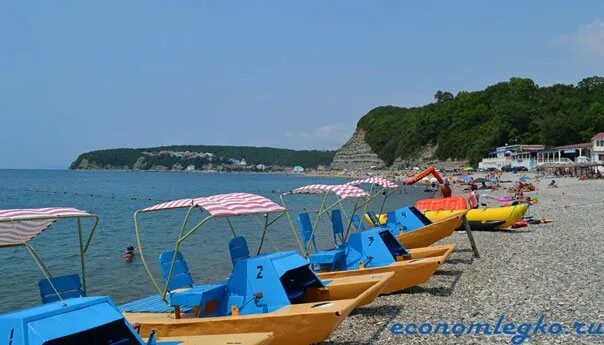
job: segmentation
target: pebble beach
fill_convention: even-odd
[[[511,335],[441,335],[401,335],[390,332],[393,324],[450,322],[455,323],[489,322],[494,325],[502,315],[507,322],[535,324],[542,314],[546,323],[560,323],[570,328],[574,322],[600,323],[604,322],[604,253],[602,249],[604,226],[604,180],[581,181],[573,178],[556,179],[559,188],[547,188],[548,178],[534,183],[538,190],[528,195],[538,197],[539,203],[530,207],[527,216],[554,219],[555,222],[501,231],[473,231],[481,257],[475,259],[465,232],[457,232],[440,243],[456,243],[456,251],[426,284],[395,294],[380,297],[371,305],[358,309],[339,326],[325,344],[512,344]],[[525,339],[523,343],[534,344],[604,344],[604,336],[582,336],[569,331],[556,335],[538,333]],[[454,194],[463,193],[457,189]]]

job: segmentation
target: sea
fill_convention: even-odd
[[[345,184],[349,179],[338,177],[319,177],[285,174],[194,173],[172,172],[33,170],[0,170],[0,209],[55,207],[75,207],[100,216],[100,221],[86,256],[86,276],[89,295],[109,295],[119,304],[157,293],[137,254],[132,261],[122,260],[122,253],[128,245],[136,246],[133,216],[135,211],[165,201],[224,193],[243,192],[259,194],[280,203],[280,194],[308,184]],[[195,282],[200,284],[226,279],[232,268],[227,242],[233,236],[226,219],[218,218],[210,221],[186,240],[180,249],[187,261]],[[25,247],[0,247],[0,313],[38,304],[41,302],[37,282],[45,277]],[[54,276],[77,273],[81,270],[76,220],[60,220],[30,242]],[[145,214],[140,218],[142,243],[148,264],[157,281],[161,282],[158,257],[162,251],[173,250],[186,210],[181,209]],[[283,217],[270,226],[260,252],[300,250],[287,216]],[[402,188],[387,198],[377,197],[367,206],[367,210],[388,210],[410,204],[427,195],[422,188]],[[231,218],[236,234],[246,237],[252,254],[257,253],[262,234],[263,216],[247,216]],[[322,200],[318,195],[290,195],[284,199],[294,225],[299,212],[309,212],[314,218]],[[319,248],[330,248],[333,244],[330,222],[324,217],[317,230]],[[208,212],[194,212],[190,224],[200,221]],[[346,200],[343,207],[350,212],[355,200]],[[83,222],[84,231],[87,235],[92,226],[92,222]],[[337,201],[331,197],[326,203]]]

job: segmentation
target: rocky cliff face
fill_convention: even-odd
[[[379,158],[377,154],[372,151],[370,146],[365,141],[365,131],[358,129],[353,135],[336,153],[331,165],[332,169],[347,169],[351,170],[362,169],[368,169],[374,166],[380,168],[384,167],[385,163]]]

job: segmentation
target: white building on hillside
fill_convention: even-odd
[[[591,159],[593,162],[604,163],[604,132],[601,132],[592,137],[592,155]]]
[[[544,149],[544,145],[505,145],[507,146],[497,147],[495,151],[490,153],[488,158],[483,158],[477,167],[481,170],[497,169],[502,170],[515,168],[518,169],[534,170],[537,165],[537,152]]]

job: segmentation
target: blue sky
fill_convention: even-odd
[[[604,1],[499,1],[240,1],[45,1],[0,2],[0,145],[3,149],[0,168],[65,168],[81,152],[104,148],[137,147],[173,144],[221,144],[330,149],[337,148],[353,133],[357,120],[375,106],[387,104],[413,106],[431,102],[436,90],[476,90],[514,76],[529,77],[541,85],[577,82],[584,77],[604,74]]]

